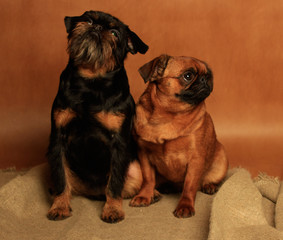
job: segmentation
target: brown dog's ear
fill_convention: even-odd
[[[168,61],[170,58],[170,56],[164,54],[160,56],[147,63],[144,65],[138,70],[140,74],[144,80],[145,83],[149,82],[147,81],[152,81],[157,80],[157,79],[162,77],[165,69],[166,69]]]

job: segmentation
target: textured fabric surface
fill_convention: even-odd
[[[279,189],[279,182],[274,181],[274,179],[266,177],[262,177],[261,179],[256,179],[255,184],[252,180],[248,171],[242,169],[231,176],[222,186],[214,198],[211,211],[209,239],[211,240],[232,239],[283,239],[283,233],[276,230],[268,224],[273,221],[269,219],[275,216],[271,207],[268,213],[268,205],[263,203],[264,199],[256,185],[261,186],[265,185],[264,195],[268,198],[272,198],[276,202],[274,191],[275,187],[277,190],[277,196]],[[270,185],[269,192],[267,185]],[[275,183],[278,187],[274,186]]]
[[[104,203],[87,199],[83,197],[75,196],[72,199],[73,216],[63,221],[50,221],[46,218],[46,214],[51,204],[51,200],[47,190],[46,176],[47,168],[45,164],[32,169],[23,176],[18,176],[0,188],[0,239],[20,239],[24,240],[37,239],[69,239],[88,239],[92,240],[105,239],[190,239],[196,240],[201,239],[283,239],[283,234],[282,230],[283,220],[282,210],[283,206],[283,189],[280,185],[280,181],[265,177],[258,179],[254,183],[247,171],[243,169],[233,169],[229,171],[227,178],[218,192],[212,196],[198,192],[196,199],[196,214],[193,218],[181,219],[175,218],[172,213],[178,202],[179,195],[164,195],[161,201],[146,208],[133,208],[128,206],[130,200],[124,200],[125,220],[116,224],[107,224],[100,220],[101,211]],[[257,187],[261,180],[266,184],[264,197]],[[268,194],[268,183],[272,192]],[[276,200],[274,196],[275,187],[277,191]]]

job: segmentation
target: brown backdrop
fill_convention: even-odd
[[[128,56],[126,63],[132,94],[136,100],[145,88],[143,81],[136,71],[141,65],[162,53],[193,56],[208,62],[214,72],[215,80],[215,90],[207,101],[207,107],[214,120],[219,139],[224,143],[232,166],[240,166],[248,168],[254,175],[260,170],[272,175],[283,176],[283,148],[282,144],[283,130],[283,30],[283,1],[237,0],[174,0],[94,0],[52,0],[48,1],[28,0],[0,0],[1,35],[0,40],[0,82],[0,111],[0,168],[15,166],[19,169],[27,168],[46,161],[45,155],[50,127],[50,107],[57,91],[60,74],[67,62],[66,45],[66,36],[63,19],[67,15],[80,15],[86,10],[99,10],[108,12],[116,16],[130,26],[151,48],[146,55]]]

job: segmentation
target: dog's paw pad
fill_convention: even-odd
[[[202,186],[201,191],[207,194],[210,194],[211,195],[217,192],[219,188],[219,187],[218,185],[213,183],[208,183],[210,184],[206,184]]]
[[[54,220],[55,221],[59,220],[63,220],[73,215],[71,213],[72,209],[70,207],[64,208],[57,207],[59,208],[54,208],[49,210],[47,214],[47,218],[50,220]]]
[[[111,223],[116,223],[122,221],[125,217],[124,211],[123,210],[112,207],[104,207],[101,217],[101,218],[104,222]]]
[[[190,206],[183,206],[181,207],[177,207],[173,213],[175,217],[180,218],[186,218],[191,217],[195,215],[195,211],[194,207]]]

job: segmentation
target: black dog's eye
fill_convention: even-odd
[[[119,38],[120,33],[119,32],[119,31],[115,29],[111,29],[113,30],[110,30],[112,35],[116,37],[117,38]]]
[[[189,82],[193,80],[194,76],[194,75],[191,71],[187,71],[189,72],[184,73],[183,77],[186,82]]]
[[[94,22],[90,19],[86,22],[90,25],[94,24],[92,23]]]

